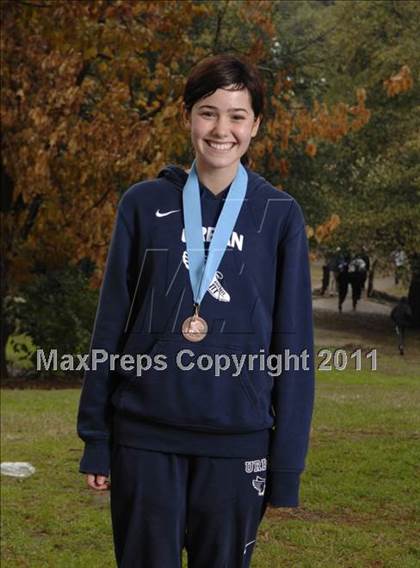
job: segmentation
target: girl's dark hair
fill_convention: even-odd
[[[233,90],[241,90],[244,88],[248,89],[251,99],[251,105],[256,119],[263,114],[265,90],[263,82],[256,67],[242,56],[225,53],[208,57],[200,61],[191,71],[186,82],[183,95],[183,101],[186,111],[190,113],[194,104],[203,98],[212,95],[218,88],[225,88],[231,85]],[[246,153],[241,159],[241,163],[248,164],[248,157]]]

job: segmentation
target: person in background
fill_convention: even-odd
[[[342,311],[342,306],[344,302],[347,295],[349,280],[348,275],[349,255],[340,254],[337,260],[336,269],[335,273],[338,291],[338,309],[341,314]]]
[[[330,286],[331,279],[330,278],[333,263],[334,253],[333,251],[327,249],[324,256],[325,262],[322,267],[322,278],[321,293],[322,297]]]
[[[398,347],[400,355],[404,355],[405,341],[405,329],[412,324],[412,311],[408,301],[408,298],[404,296],[400,299],[398,303],[392,310],[390,316],[393,322],[395,327],[395,331],[398,339]]]
[[[328,288],[330,281],[330,270],[328,264],[324,264],[322,267],[322,278],[321,295],[324,296],[325,292]]]
[[[361,253],[357,256],[360,258],[365,262],[365,266],[364,277],[362,281],[362,290],[366,289],[365,288],[365,284],[368,278],[370,267],[370,259],[367,250],[366,246],[363,245],[362,248]],[[366,294],[367,296],[367,292],[366,290]]]
[[[400,281],[403,274],[407,258],[404,250],[400,249],[395,249],[391,254],[394,264],[395,268],[394,273],[394,277],[395,285],[398,285]]]
[[[363,284],[366,280],[366,264],[364,260],[357,254],[350,262],[348,266],[348,282],[351,286],[352,290],[352,301],[353,311],[355,311],[357,306],[357,302],[360,300],[363,286]]]
[[[330,256],[327,264],[329,273],[333,272],[333,277],[329,279],[329,296],[331,297],[336,294],[339,290],[339,286],[338,277],[341,271],[340,267],[345,261],[342,250],[339,245],[335,250]]]

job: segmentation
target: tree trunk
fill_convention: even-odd
[[[375,259],[372,263],[369,271],[368,280],[367,297],[371,297],[373,292],[374,286],[374,281],[375,271],[377,263],[377,259]]]
[[[4,231],[2,242],[0,260],[0,379],[8,376],[6,360],[6,347],[8,339],[12,331],[10,325],[10,321],[6,312],[5,302],[9,291],[8,280],[8,265],[7,254],[9,254],[11,246],[9,234]],[[0,166],[0,183],[1,187],[0,198],[0,211],[4,214],[8,214],[12,211],[14,184],[12,179],[5,170],[2,160]]]
[[[0,302],[0,378],[7,378],[8,376],[6,357],[6,348],[7,342],[12,330],[10,328],[4,308],[5,295],[3,295],[3,289],[2,294]]]
[[[3,328],[1,331],[2,334],[1,339],[1,353],[0,358],[1,356],[0,367],[0,378],[5,380],[8,376],[7,364],[6,357],[6,349],[7,341],[9,337],[10,334],[4,333]]]

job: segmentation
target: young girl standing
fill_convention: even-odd
[[[299,204],[286,192],[281,192],[246,166],[245,154],[259,127],[263,109],[263,87],[256,68],[241,57],[225,54],[205,59],[193,69],[184,87],[183,120],[190,132],[195,158],[188,172],[172,164],[160,171],[157,178],[135,184],[120,199],[92,336],[90,370],[86,371],[78,415],[78,433],[86,444],[79,471],[87,474],[88,485],[97,490],[106,490],[111,476],[111,512],[116,560],[120,568],[180,568],[183,546],[187,551],[189,568],[249,568],[259,525],[268,504],[274,507],[298,507],[300,474],[304,471],[314,399],[313,321],[308,249],[304,218]],[[110,354],[118,354],[113,367]],[[94,367],[95,352],[100,362]]]

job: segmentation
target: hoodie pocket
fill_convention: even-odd
[[[208,431],[238,432],[251,431],[261,427],[260,399],[244,364],[239,375],[233,357],[240,359],[241,352],[240,347],[211,345],[207,343],[191,343],[181,339],[161,339],[154,344],[149,354],[152,361],[156,357],[164,358],[166,369],[159,364],[142,371],[141,376],[128,378],[118,403],[119,411],[128,417],[148,420],[190,429]],[[215,372],[215,367],[218,355],[223,355],[226,368]],[[204,363],[204,369],[199,363]]]

